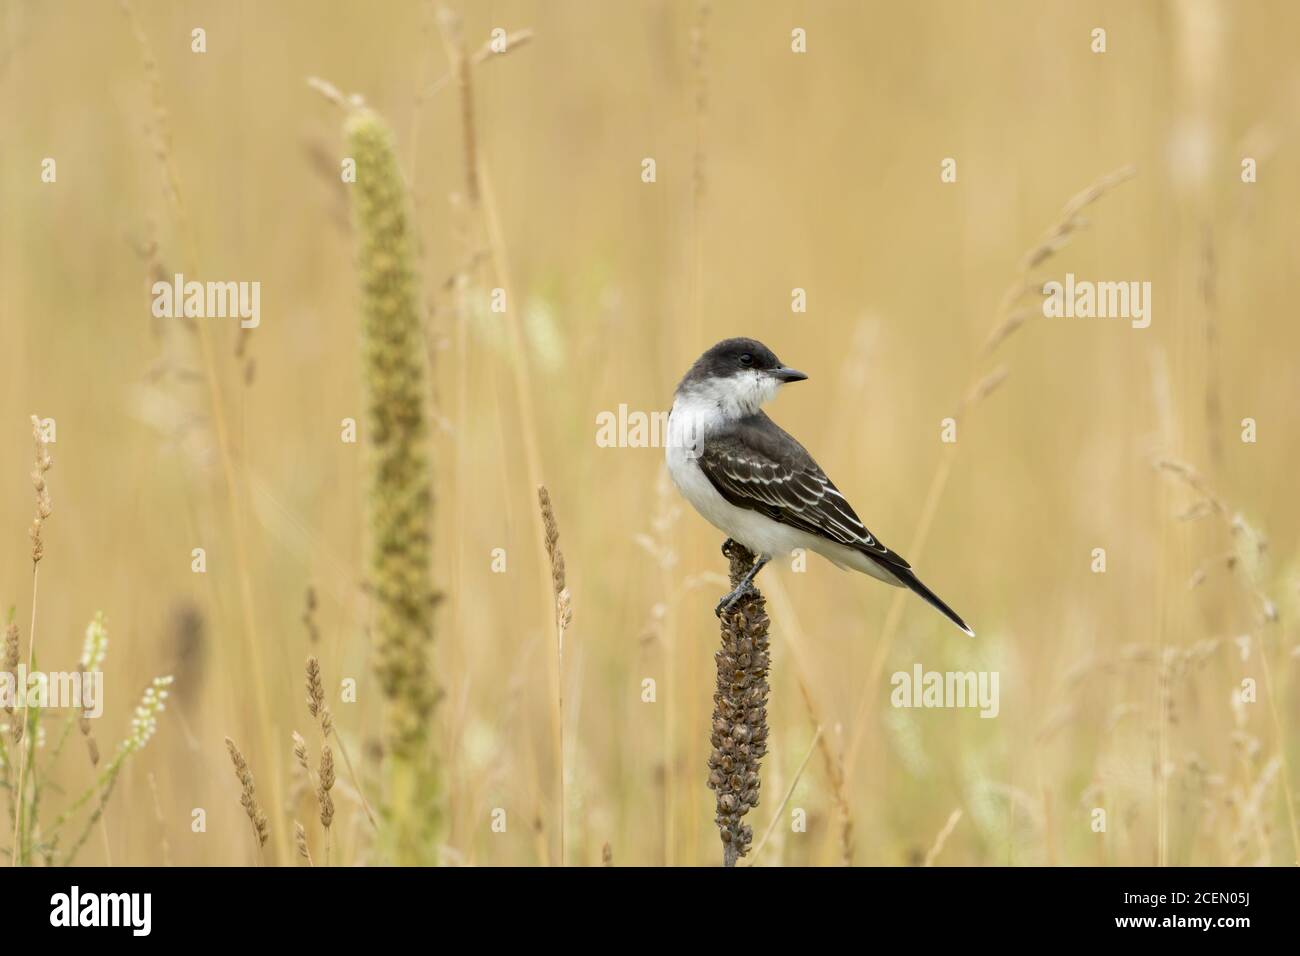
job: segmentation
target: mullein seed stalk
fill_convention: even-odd
[[[437,693],[430,664],[435,596],[431,580],[432,494],[426,411],[428,369],[407,192],[400,173],[390,131],[378,115],[362,105],[351,110],[344,130],[357,175],[352,191],[354,216],[358,235],[358,267],[362,293],[363,359],[367,398],[366,428],[369,447],[369,584],[375,608],[376,669],[385,702],[386,797],[386,849],[395,863],[435,862],[440,824],[440,781],[431,745],[431,724]]]
[[[764,597],[752,586],[721,618],[721,647],[715,655],[717,680],[712,721],[708,786],[716,793],[716,823],[720,831],[724,866],[731,867],[748,852],[753,837],[752,828],[742,822],[745,815],[759,803],[760,759],[766,754],[769,651],[769,620]],[[754,554],[730,539],[722,549],[730,564],[731,588],[738,587],[755,561]]]

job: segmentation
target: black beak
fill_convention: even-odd
[[[789,383],[806,380],[808,377],[805,373],[788,367],[780,367],[769,373],[781,383]]]

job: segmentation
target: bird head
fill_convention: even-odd
[[[770,349],[757,340],[742,337],[727,339],[716,344],[700,356],[679,385],[678,392],[714,401],[728,414],[737,417],[753,414],[767,401],[771,399],[782,385],[807,379],[807,375],[783,364]]]

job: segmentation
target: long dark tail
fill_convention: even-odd
[[[916,576],[913,571],[893,565],[886,565],[887,570],[903,584],[940,612],[965,633],[973,638],[975,635],[974,631],[962,620],[960,616],[922,582]]]

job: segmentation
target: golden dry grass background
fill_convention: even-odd
[[[127,20],[116,3],[4,1],[0,14],[0,355],[0,600],[25,627],[30,610],[30,413],[57,420],[37,652],[47,669],[75,660],[86,623],[102,608],[111,634],[101,746],[112,746],[153,675],[177,676],[157,737],[124,773],[85,863],[251,864],[256,856],[222,738],[241,742],[275,832],[315,819],[292,759],[290,731],[310,729],[302,694],[304,592],[314,587],[326,684],[354,677],[360,700],[332,706],[366,788],[376,787],[377,688],[369,664],[364,567],[363,448],[340,442],[340,419],[361,416],[358,298],[337,111],[305,85],[314,74],[361,95],[392,124],[415,199],[435,361],[438,625],[435,657],[449,804],[448,860],[532,865],[560,858],[549,665],[554,639],[524,430],[531,428],[558,517],[575,612],[565,651],[566,861],[696,865],[720,859],[706,770],[722,539],[664,489],[661,450],[596,447],[601,411],[667,409],[676,380],[702,348],[730,334],[754,335],[812,378],[780,396],[771,414],[806,443],[880,538],[904,554],[980,634],[972,643],[914,598],[882,645],[894,591],[821,562],[764,572],[774,623],[772,731],[755,831],[765,830],[814,739],[806,686],[850,812],[853,862],[900,865],[924,860],[955,809],[963,812],[933,859],[941,864],[1295,863],[1298,851],[1286,794],[1300,785],[1296,635],[1298,581],[1296,239],[1300,11],[1287,2],[887,3],[489,2],[458,7],[471,50],[496,27],[533,30],[531,42],[473,71],[478,156],[496,215],[532,388],[520,405],[506,319],[486,309],[492,264],[459,297],[444,284],[466,268],[465,154],[456,86],[419,98],[449,67],[433,8],[418,2],[134,3],[156,61],[187,238],[156,157],[149,81]],[[1153,323],[1032,317],[990,357],[981,352],[1022,258],[1080,189],[1130,163],[1136,174],[1087,209],[1088,225],[1033,275],[1153,283]],[[262,282],[262,323],[242,345],[234,322],[208,319],[234,471],[230,504],[196,335],[175,321],[151,319],[149,245],[168,276]],[[840,863],[845,834],[825,756],[813,755],[756,863]],[[888,674],[920,662],[929,669],[999,671],[1001,715],[891,709]],[[1270,545],[1262,561],[1213,562],[1242,543],[1220,520],[1178,521],[1193,497],[1152,462],[1163,456],[1191,463]],[[366,821],[340,773],[334,862],[372,860]],[[939,441],[968,384],[1003,367],[1008,378],[963,415],[955,445]],[[50,776],[73,795],[91,780],[82,754],[70,750]],[[1255,572],[1279,619],[1264,623],[1242,583]],[[1258,703],[1231,704],[1245,677],[1260,685]],[[252,633],[241,608],[241,562],[251,591]],[[269,727],[258,718],[256,671],[264,675]],[[958,182],[940,183],[942,158],[958,160]],[[190,573],[193,547],[207,549],[207,574]],[[1240,181],[1245,156],[1259,160],[1258,183]],[[1107,29],[1107,53],[1090,52],[1092,28]],[[791,808],[807,811],[807,833],[790,832]],[[42,158],[57,159],[57,183],[41,183]],[[807,313],[791,313],[792,288],[807,289]],[[791,53],[792,28],[806,29],[808,53]],[[206,29],[208,52],[191,53],[192,28]],[[657,183],[641,182],[642,158],[657,160]],[[1259,423],[1256,444],[1239,440],[1245,417]],[[1108,810],[1107,833],[1090,828],[1093,807]],[[1185,667],[1176,653],[1218,639]],[[207,832],[191,832],[192,809],[207,810]],[[934,519],[917,554],[927,500]]]

